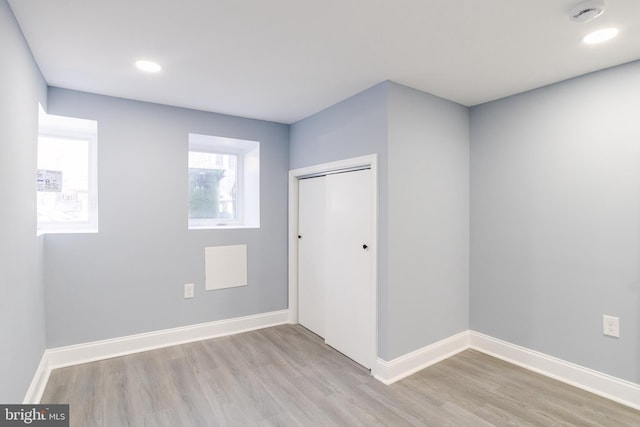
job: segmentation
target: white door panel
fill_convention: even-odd
[[[371,238],[372,218],[371,183],[370,170],[358,171],[327,176],[327,205],[326,256],[329,267],[326,272],[325,300],[330,309],[325,321],[325,342],[362,365],[369,368],[373,365],[372,356],[375,354],[371,347],[373,342],[374,318],[372,311],[372,294],[375,290],[372,281],[371,273],[372,263],[369,247]]]
[[[326,197],[325,178],[299,180],[299,237],[298,241],[299,259],[299,323],[324,338],[324,316],[325,310],[323,285],[326,281],[325,276],[326,269],[325,246],[325,201]]]

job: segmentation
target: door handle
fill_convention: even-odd
[[[363,244],[362,247],[362,248],[366,250],[368,247],[368,245],[367,244]]]

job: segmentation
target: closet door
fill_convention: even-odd
[[[323,338],[325,334],[324,327],[325,310],[324,293],[326,265],[325,220],[326,180],[325,177],[299,180],[299,235],[298,239],[299,263],[298,267],[299,273],[299,291],[298,311],[299,323]]]
[[[373,366],[375,351],[374,347],[375,315],[373,308],[375,285],[372,281],[372,262],[370,249],[372,232],[372,187],[370,169],[327,176],[326,191],[326,256],[328,267],[325,276],[325,303],[328,308],[325,319],[325,342],[368,369]]]
[[[373,262],[370,250],[373,223],[372,210],[372,186],[370,169],[299,180],[299,323],[306,327],[324,338],[326,343],[367,368],[373,367],[375,355],[374,340],[375,326],[374,299],[376,290],[372,275]]]

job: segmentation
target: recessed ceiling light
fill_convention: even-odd
[[[583,42],[587,44],[595,44],[604,42],[609,40],[617,36],[618,32],[619,32],[617,28],[604,28],[590,33],[583,38]]]
[[[135,63],[137,68],[143,71],[151,73],[156,73],[160,71],[161,71],[162,67],[157,63],[152,61],[146,60],[139,60]]]

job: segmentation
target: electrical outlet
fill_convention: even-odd
[[[184,287],[184,298],[194,298],[194,284],[190,283],[192,284],[185,284]]]
[[[620,318],[606,315],[603,315],[603,334],[609,336],[619,338],[620,333],[619,332],[619,319]]]

